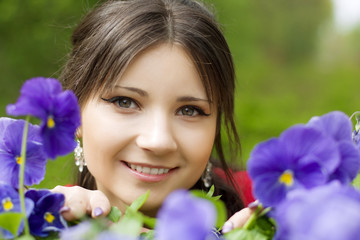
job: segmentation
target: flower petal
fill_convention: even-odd
[[[47,119],[47,114],[51,111],[52,107],[52,100],[53,96],[61,92],[62,88],[60,83],[56,79],[48,78],[38,77],[27,80],[23,85],[21,89],[21,94],[16,104],[8,105],[6,110],[8,115],[18,116],[22,116],[29,115],[42,119],[42,120]]]
[[[326,183],[330,174],[333,173],[340,163],[340,154],[337,144],[332,138],[313,128],[308,127],[304,125],[296,125],[283,132],[278,139],[271,139],[257,145],[252,152],[248,164],[248,171],[254,183],[254,194],[265,206],[274,206],[278,204],[285,198],[287,193],[297,188],[307,188]],[[286,172],[286,178],[288,182],[283,182],[283,177]]]
[[[321,164],[324,169],[326,169],[326,174],[330,174],[339,166],[340,162],[340,154],[338,149],[337,144],[332,138],[325,135],[321,132],[315,129],[307,127],[304,125],[297,125],[299,126],[294,126],[283,132],[280,137],[279,140],[284,148],[282,151],[286,152],[290,159],[294,160],[294,164],[304,164],[297,161],[309,161],[311,158],[303,156],[314,155],[313,161],[317,161],[321,160],[320,164]]]
[[[165,200],[161,208],[158,213],[158,218],[155,230],[157,240],[165,240],[169,239],[176,240],[181,240],[185,239],[190,240],[206,239],[209,234],[211,234],[212,227],[214,226],[216,218],[216,212],[214,206],[206,200],[193,197],[187,190],[177,190],[169,195]]]
[[[308,190],[298,190],[289,194],[287,199],[282,203],[272,212],[272,216],[276,220],[278,228],[274,239],[315,240],[335,240],[342,239],[353,240],[358,239],[360,232],[360,214],[360,193],[350,186],[340,185],[339,182],[332,182],[332,183]]]
[[[339,142],[339,147],[342,161],[341,162],[339,166],[336,170],[331,176],[331,180],[336,179],[343,183],[344,184],[349,184],[356,177],[359,172],[360,168],[360,154],[359,150],[352,142],[342,141],[343,142]]]
[[[7,178],[3,180],[11,184],[16,188],[18,188],[19,180],[19,172],[20,166],[17,162],[19,158],[21,162],[21,149],[23,132],[25,121],[23,120],[17,120],[8,125],[4,133],[4,141],[0,145],[0,160],[1,158],[0,166],[2,166],[1,171],[7,174],[0,178]],[[28,129],[28,133],[25,168],[24,183],[27,186],[40,183],[43,179],[45,174],[46,158],[43,151],[39,135],[39,127],[29,124]]]
[[[53,193],[48,190],[30,190],[26,192],[25,196],[31,199],[35,202],[35,208],[33,212],[29,218],[29,222],[30,230],[33,235],[38,236],[44,237],[48,235],[50,231],[59,231],[65,227],[66,223],[62,218],[60,214],[60,209],[63,207],[65,199],[64,195],[59,193]]]
[[[343,140],[350,141],[351,141],[352,128],[352,124],[348,116],[342,112],[338,111],[335,111],[328,113],[320,117],[314,117],[308,122],[308,126],[314,127],[315,128],[331,136],[337,141]]]
[[[8,125],[9,125],[15,121],[17,120],[5,117],[1,117],[0,120],[0,139],[2,139],[4,135],[6,129]]]

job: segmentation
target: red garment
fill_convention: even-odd
[[[252,190],[252,182],[247,172],[248,171],[235,171],[237,172],[232,172],[235,183],[237,183],[238,189],[237,189],[240,196],[245,206],[254,201],[255,201]],[[214,171],[217,175],[224,179],[227,179],[223,170],[219,168],[214,169]]]

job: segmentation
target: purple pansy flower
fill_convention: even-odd
[[[69,153],[76,147],[76,143],[74,139],[74,134],[77,128],[80,124],[80,111],[76,97],[73,92],[68,90],[63,91],[60,83],[57,79],[38,77],[26,81],[21,89],[21,94],[16,104],[8,105],[7,108],[7,112],[9,115],[18,116],[30,115],[38,118],[42,120],[41,127],[41,134],[44,140],[44,149],[48,157],[54,159],[59,155],[64,155]]]
[[[18,192],[11,186],[9,185],[0,183],[0,213],[9,212],[15,212],[20,213],[21,211],[20,201]],[[26,214],[28,217],[33,208],[34,202],[29,199],[25,198],[25,204]],[[13,234],[6,230],[0,227],[0,236],[4,237],[6,239],[14,238]],[[18,230],[17,234],[19,235],[22,231],[24,227],[23,223],[21,223]]]
[[[336,179],[340,181],[344,184],[350,183],[357,175],[360,169],[360,151],[353,142],[352,135],[352,125],[351,121],[347,115],[341,112],[337,111],[333,111],[324,115],[320,117],[314,117],[309,121],[308,126],[313,127],[321,131],[325,134],[330,136],[337,142],[341,157],[341,160],[339,165],[332,175],[330,176],[330,180]]]
[[[74,226],[67,228],[60,232],[60,239],[63,240],[73,239],[82,240],[94,239],[95,240],[133,240],[142,239],[136,237],[130,236],[126,236],[113,231],[107,230],[100,232],[99,231],[101,228],[98,227],[97,224],[91,221],[84,221]]]
[[[0,181],[11,185],[15,188],[19,188],[19,176],[21,157],[21,147],[23,132],[25,121],[23,120],[18,120],[7,118],[0,118]],[[24,178],[24,184],[27,186],[40,183],[44,179],[46,164],[46,157],[43,151],[41,140],[42,140],[39,135],[40,130],[38,126],[29,124],[28,129],[28,133],[26,153],[25,171]]]
[[[128,236],[124,235],[109,231],[105,231],[100,233],[96,236],[95,240],[138,240],[142,238],[132,237],[134,236]]]
[[[328,184],[308,190],[298,190],[289,194],[287,200],[281,203],[272,214],[277,223],[277,230],[274,239],[279,240],[291,239],[294,240],[337,240],[342,239],[351,240],[355,240],[359,239],[360,233],[360,192],[349,186],[341,185],[338,181],[334,181]]]
[[[332,138],[323,134],[318,130],[302,125],[298,125],[290,128],[283,132],[279,138],[274,138],[257,145],[252,152],[248,164],[248,170],[254,184],[254,195],[266,206],[274,206],[283,200],[288,192],[297,188],[309,188],[327,183],[329,175],[336,169],[340,162],[340,156],[337,144]]]
[[[201,240],[213,235],[212,230],[216,220],[216,212],[214,206],[209,201],[192,196],[187,190],[176,190],[167,197],[158,213],[157,219],[157,223],[155,227],[155,236],[157,240],[165,240],[169,239],[176,240],[181,240],[185,239],[190,240]]]
[[[43,237],[48,236],[50,231],[59,231],[63,229],[67,226],[66,221],[62,217],[59,210],[63,207],[65,199],[64,195],[59,193],[53,193],[48,190],[30,190],[25,193],[25,197],[33,200],[35,204],[32,212],[29,218],[29,224],[31,235]]]
[[[73,239],[82,240],[87,240],[96,233],[92,231],[95,229],[90,221],[83,221],[76,225],[71,227],[67,228],[60,232],[60,239],[63,240]]]

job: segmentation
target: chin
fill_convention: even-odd
[[[141,212],[146,215],[152,217],[156,217],[156,215],[158,211],[161,207],[161,202],[154,203],[150,202],[145,202],[145,203],[140,209]]]

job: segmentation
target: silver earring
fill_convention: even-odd
[[[208,188],[211,186],[212,180],[211,173],[212,167],[212,163],[210,162],[208,162],[204,172],[203,173],[201,177],[202,180],[205,187]]]
[[[83,172],[83,167],[87,165],[84,158],[83,148],[81,147],[80,140],[77,139],[77,145],[75,149],[74,148],[75,165],[78,167],[79,171],[79,172]]]

